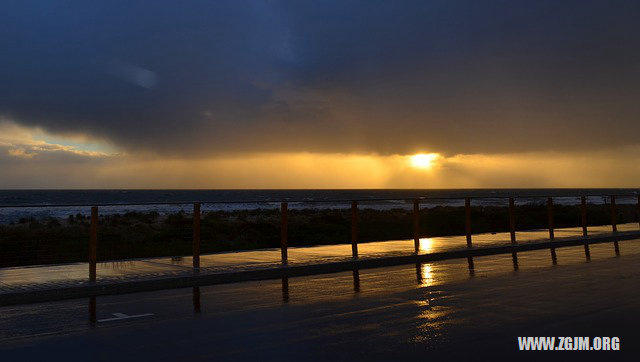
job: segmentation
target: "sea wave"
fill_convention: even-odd
[[[35,206],[28,207],[11,206],[0,208],[0,224],[6,224],[26,219],[66,218],[72,215],[80,214],[84,216],[90,215],[90,206]],[[162,215],[180,212],[191,213],[193,209],[193,203],[185,203],[175,204],[111,205],[100,207],[99,211],[101,215],[123,214],[129,212],[156,212]],[[218,211],[225,211],[230,212],[239,210],[280,209],[280,201],[244,202],[230,202],[202,203],[201,212]],[[351,201],[328,201],[311,199],[311,200],[288,202],[288,208],[293,210],[314,209],[347,209],[351,207]],[[413,209],[413,202],[410,198],[400,200],[373,200],[359,201],[358,207],[362,209],[389,210],[398,209],[409,210]],[[440,206],[450,206],[457,207],[464,206],[464,199],[456,198],[449,199],[441,198],[422,198],[419,203],[421,208],[432,208]],[[504,197],[483,197],[470,200],[473,206],[508,206],[508,199]],[[522,197],[516,199],[516,205],[546,204],[547,197]],[[580,205],[581,197],[554,197],[554,205]],[[596,196],[589,196],[586,201],[591,204],[605,204],[609,202],[608,197]],[[633,204],[637,202],[637,198],[633,196],[617,197],[616,203],[621,204]]]

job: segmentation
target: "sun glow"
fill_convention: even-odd
[[[426,154],[420,153],[410,157],[410,161],[412,166],[418,168],[428,169],[432,167],[439,156],[437,153],[430,153]]]

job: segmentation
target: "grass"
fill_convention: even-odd
[[[151,213],[130,212],[122,214],[99,216],[98,261],[143,257],[190,255],[192,251],[193,216],[183,212],[166,215]],[[77,214],[63,220],[50,218],[45,220],[25,219],[11,225],[0,225],[0,267],[84,261],[88,260],[89,218]],[[273,209],[204,212],[201,222],[201,253],[280,247],[280,211]],[[351,239],[351,211],[347,209],[306,209],[302,210],[289,210],[288,229],[290,246],[349,243]],[[358,214],[358,236],[360,242],[399,239],[413,238],[413,211],[403,209],[385,210],[362,209]],[[440,206],[421,210],[419,216],[422,237],[461,235],[465,234],[464,207]],[[471,208],[472,233],[504,232],[509,230],[508,207],[478,206]],[[541,205],[517,205],[515,211],[517,230],[547,228],[547,206]],[[581,222],[580,206],[555,205],[554,210],[555,228],[579,226]],[[587,210],[588,225],[605,225],[611,223],[610,206],[589,204]],[[617,205],[617,223],[638,221],[636,205]]]

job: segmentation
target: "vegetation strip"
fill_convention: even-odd
[[[417,219],[411,209],[374,210],[360,204],[357,217],[357,243],[373,241],[398,240],[415,238],[414,225],[419,224],[419,237],[429,237],[508,232],[511,227],[508,206],[476,206],[471,199],[468,214],[464,206],[438,206],[431,208],[419,208]],[[98,221],[97,261],[103,261],[170,256],[192,255],[193,218],[190,212],[163,214],[153,212],[129,212],[122,214],[100,214]],[[23,218],[12,224],[0,225],[0,267],[87,262],[90,221],[87,215],[77,214],[62,218]],[[249,250],[281,247],[281,211],[277,209],[255,209],[257,210],[207,211],[202,214],[199,246],[202,254],[226,251]],[[346,209],[288,209],[288,247],[352,243],[352,229],[352,210]],[[544,229],[549,226],[547,204],[543,202],[539,204],[515,205],[515,231]],[[553,205],[553,224],[556,229],[582,226],[580,205]],[[612,219],[610,205],[586,204],[585,217],[589,226],[609,225]],[[638,221],[637,205],[617,205],[616,221],[621,224]],[[468,216],[469,230],[464,223]]]

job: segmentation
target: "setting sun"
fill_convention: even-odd
[[[424,169],[430,168],[434,165],[434,161],[440,156],[436,153],[430,153],[428,154],[417,154],[410,157],[410,161],[412,166],[418,168],[426,168]]]

